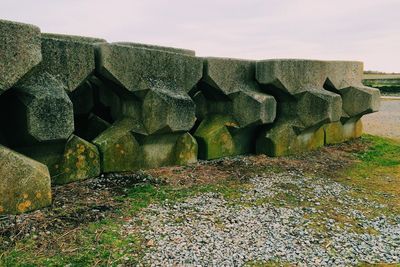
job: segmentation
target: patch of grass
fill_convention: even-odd
[[[355,156],[360,161],[353,165],[337,178],[337,181],[361,189],[360,191],[354,190],[353,197],[360,197],[386,205],[388,208],[380,210],[380,212],[391,214],[400,212],[400,143],[394,140],[370,135],[364,135],[361,141],[368,143],[368,148],[364,151],[356,152]]]

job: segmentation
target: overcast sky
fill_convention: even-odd
[[[199,1],[185,0],[11,0],[0,0],[0,18],[35,24],[41,28],[42,32],[50,32],[101,37],[110,41],[131,41],[194,49],[201,56],[217,56],[256,59],[279,58],[298,58],[360,60],[365,62],[365,69],[392,72],[400,72],[400,0],[237,0],[203,0]]]

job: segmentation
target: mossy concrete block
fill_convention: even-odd
[[[170,134],[152,135],[146,136],[141,140],[142,158],[142,163],[140,167],[146,169],[174,165],[184,165],[196,162],[197,160],[197,141],[188,133],[168,133]]]
[[[296,105],[297,109],[295,111],[299,119],[302,123],[302,127],[307,128],[314,126],[321,126],[326,123],[339,120],[341,116],[342,112],[342,100],[340,95],[332,93],[328,91],[320,90],[311,90],[300,93],[296,95],[297,99]]]
[[[67,92],[71,92],[78,88],[95,70],[95,44],[90,42],[90,38],[71,36],[48,34],[42,34],[42,50],[43,60],[35,70],[39,75],[44,72],[50,73],[63,83],[66,87]]]
[[[8,21],[0,20],[0,49],[1,53],[0,58],[0,95],[13,86],[27,73],[42,60],[41,48],[40,29],[37,27],[32,25]]]
[[[126,42],[115,42],[112,44],[114,44],[131,47],[144,48],[153,50],[157,50],[170,52],[187,55],[190,56],[195,56],[195,51],[186,49],[172,47],[168,47],[155,45],[138,43]]]
[[[52,200],[50,176],[46,166],[29,158],[11,150],[3,146],[0,146],[0,214],[17,214],[39,209],[51,205]]]
[[[207,116],[213,114],[231,114],[232,116],[233,110],[233,104],[231,100],[226,98],[227,99],[220,100],[222,99],[216,100],[212,98],[206,98],[203,92],[201,91],[197,91],[193,97],[193,101],[195,102],[196,110],[196,117],[199,121],[203,119]]]
[[[324,126],[325,136],[325,144],[335,144],[340,143],[356,138],[360,137],[362,134],[362,123],[361,119],[357,118],[352,118],[343,122],[341,121],[328,124]]]
[[[197,162],[198,149],[198,145],[196,139],[189,133],[183,133],[185,134],[180,134],[178,138],[175,143],[174,153],[175,163],[173,164],[180,165],[185,165],[195,163]]]
[[[256,78],[258,82],[264,85],[271,85],[290,95],[294,95],[304,91],[311,90],[322,89],[327,77],[328,65],[328,61],[294,59],[273,59],[269,60],[256,61]]]
[[[183,54],[126,45],[116,44],[100,44],[97,53],[97,61],[96,65],[97,71],[100,75],[118,84],[129,91],[138,93],[152,89],[167,89],[175,92],[178,91],[189,92],[202,77],[202,61],[201,59]]]
[[[235,143],[233,138],[228,128],[229,127],[239,127],[238,123],[229,115],[225,115],[215,114],[216,115],[211,115],[203,120],[195,131],[194,136],[198,143],[199,159],[213,159],[225,157],[235,155]]]
[[[340,94],[343,100],[343,117],[347,118],[352,117],[357,117],[369,113],[378,112],[380,105],[380,92],[378,89],[367,87],[362,84],[363,74],[363,63],[354,61],[331,61],[329,64],[328,78],[326,84],[326,88],[336,93]]]
[[[99,152],[96,146],[74,135],[73,134],[67,142],[65,146],[64,152],[62,156],[62,160],[52,168],[56,172],[51,174],[52,180],[55,184],[64,184],[72,182],[86,179],[96,177],[100,174],[100,157]]]
[[[142,113],[143,123],[149,134],[174,132],[183,131],[189,131],[193,126],[196,120],[195,113],[195,105],[192,99],[186,93],[179,93],[168,90],[150,90],[144,98],[142,106]]]
[[[299,134],[295,131],[290,123],[279,123],[269,130],[265,130],[260,133],[257,139],[256,146],[256,154],[265,154],[271,156],[282,156],[295,154],[308,151],[314,150],[324,145],[324,131],[323,127],[315,129],[310,129],[303,131]]]
[[[136,170],[141,163],[141,150],[140,145],[133,135],[132,132],[138,127],[133,119],[129,118],[125,118],[116,122],[92,141],[98,147],[100,154],[102,172],[119,172]]]
[[[37,142],[67,140],[74,130],[74,126],[73,105],[66,93],[64,85],[52,76],[46,73],[27,80],[14,89],[9,99],[8,108],[10,115],[7,121],[8,126],[6,130],[13,143],[18,144],[32,144]]]

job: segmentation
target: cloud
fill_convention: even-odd
[[[133,41],[195,49],[200,56],[219,56],[256,59],[281,57],[288,58],[352,59],[365,61],[365,68],[386,71],[400,71],[400,55],[396,46],[400,43],[400,20],[398,16],[400,5],[399,0],[338,0],[334,1],[322,0],[206,0],[201,1],[179,0],[155,0],[151,1],[139,0],[34,0],[2,0],[0,4],[0,18],[21,21],[37,25],[45,32],[54,32],[101,37],[111,41]]]

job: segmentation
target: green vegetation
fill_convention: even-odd
[[[100,266],[135,265],[145,252],[152,248],[136,228],[146,224],[138,215],[141,210],[152,204],[162,203],[168,205],[176,203],[198,194],[212,192],[220,194],[227,200],[230,205],[238,205],[249,206],[269,204],[281,207],[298,207],[323,211],[322,213],[317,212],[307,215],[312,228],[318,231],[327,231],[324,221],[328,219],[334,219],[338,226],[347,227],[356,232],[374,234],[374,230],[361,228],[354,219],[347,214],[348,208],[356,209],[371,217],[400,213],[400,143],[392,140],[373,136],[365,135],[357,143],[359,149],[352,154],[353,163],[336,175],[334,179],[340,183],[351,186],[349,197],[356,199],[365,199],[372,203],[384,204],[379,207],[372,205],[363,205],[356,203],[343,203],[333,197],[325,197],[313,202],[313,186],[298,186],[292,183],[281,183],[275,185],[276,195],[272,197],[256,199],[247,199],[243,197],[243,192],[252,189],[253,185],[245,179],[230,178],[204,184],[199,184],[191,186],[176,186],[141,183],[127,189],[124,194],[114,197],[122,206],[100,221],[80,224],[73,228],[50,231],[44,235],[32,233],[16,242],[14,246],[0,254],[0,266],[66,266]],[[284,166],[258,164],[254,165],[237,164],[229,166],[239,173],[238,177],[249,176],[267,172],[271,173],[285,171]],[[265,262],[249,262],[246,266],[291,266],[279,261],[272,260]],[[177,215],[175,223],[182,223],[185,219]],[[287,162],[299,160],[290,158],[279,159]],[[315,173],[309,177],[317,179]],[[223,223],[216,223],[223,229]],[[134,227],[127,229],[126,224]],[[78,201],[76,205],[83,205]]]

